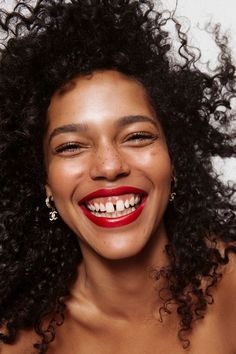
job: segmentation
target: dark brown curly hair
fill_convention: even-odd
[[[192,328],[193,321],[203,317],[208,305],[212,300],[209,289],[216,284],[221,276],[220,266],[228,263],[228,253],[236,250],[234,246],[236,238],[235,209],[232,198],[236,189],[234,185],[223,185],[212,166],[212,156],[231,157],[236,155],[232,123],[234,119],[230,104],[236,92],[235,68],[226,47],[216,34],[216,41],[221,50],[218,69],[210,74],[203,73],[195,66],[198,57],[187,45],[186,37],[173,17],[168,19],[154,9],[153,2],[146,0],[37,0],[36,4],[30,6],[30,1],[19,2],[11,13],[1,10],[0,15],[1,34],[5,36],[0,49],[0,156],[1,167],[0,182],[0,317],[1,328],[0,339],[3,343],[14,343],[18,330],[33,327],[43,340],[35,345],[39,353],[46,353],[49,344],[55,336],[56,325],[63,322],[64,304],[62,298],[67,295],[75,277],[78,264],[82,259],[76,236],[61,219],[52,225],[48,220],[48,213],[44,203],[46,176],[42,146],[46,113],[53,93],[78,74],[85,75],[101,69],[114,69],[135,78],[143,84],[151,99],[165,133],[169,151],[178,180],[177,193],[174,203],[169,205],[165,214],[165,221],[169,242],[166,248],[169,258],[169,266],[155,271],[155,278],[164,277],[168,280],[168,297],[159,292],[164,301],[160,312],[169,312],[168,305],[173,300],[177,303],[180,322],[179,336],[185,347],[190,344],[185,334]],[[180,40],[179,52],[173,55],[169,35],[163,28],[168,20],[174,21]],[[46,316],[51,318],[48,328],[42,326]],[[218,242],[224,243],[224,254],[219,253]],[[202,279],[208,279],[207,289],[201,288]],[[181,60],[177,62],[173,59],[178,56]]]

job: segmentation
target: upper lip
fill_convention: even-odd
[[[120,186],[120,187],[105,189],[107,188],[97,190],[89,194],[82,198],[79,202],[79,204],[81,204],[95,198],[99,198],[113,196],[118,196],[124,194],[129,194],[129,193],[146,195],[148,193],[147,192],[139,188],[138,188],[131,186]]]

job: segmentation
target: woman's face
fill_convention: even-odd
[[[163,215],[169,199],[172,168],[163,132],[145,91],[141,84],[133,79],[118,72],[111,70],[96,72],[89,76],[78,77],[72,81],[63,89],[55,93],[48,110],[48,127],[44,143],[46,167],[48,176],[46,188],[47,196],[52,195],[57,209],[62,219],[79,237],[81,250],[98,254],[108,259],[121,259],[136,255],[142,251],[152,236],[158,237],[158,232],[162,223]]]

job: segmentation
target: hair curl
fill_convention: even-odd
[[[223,39],[219,39],[216,28],[216,41],[221,50],[218,69],[211,74],[201,72],[195,65],[198,58],[187,45],[186,38],[174,18],[180,41],[179,56],[182,60],[177,63],[173,58],[169,37],[165,29],[166,20],[161,12],[154,11],[152,2],[145,0],[40,0],[32,7],[27,1],[19,2],[11,14],[1,10],[0,17],[1,33],[7,36],[2,42],[0,64],[0,138],[1,184],[0,201],[0,320],[1,326],[0,341],[13,344],[19,329],[34,328],[43,341],[35,345],[40,353],[46,353],[49,343],[54,339],[56,323],[63,322],[64,303],[62,298],[67,295],[76,274],[76,268],[82,258],[76,237],[62,220],[51,225],[48,220],[48,213],[44,204],[45,194],[44,187],[46,179],[42,146],[46,113],[52,94],[79,73],[83,75],[102,69],[115,69],[140,81],[147,90],[165,132],[170,154],[178,180],[177,193],[174,204],[169,206],[164,216],[170,243],[166,246],[170,262],[169,266],[156,271],[155,278],[164,277],[168,280],[169,297],[164,297],[161,312],[169,312],[168,305],[173,300],[177,303],[180,322],[179,336],[185,346],[190,345],[185,335],[192,327],[193,321],[203,317],[208,304],[212,300],[209,290],[221,277],[220,266],[228,263],[228,253],[235,250],[235,206],[231,198],[236,187],[222,184],[213,169],[211,158],[217,155],[224,157],[235,156],[234,133],[229,133],[234,118],[230,105],[231,98],[235,97],[235,70]],[[52,318],[48,328],[43,328],[43,320],[49,313]],[[223,256],[216,245],[220,240],[225,245]],[[203,278],[208,278],[208,286],[204,290],[200,284]]]

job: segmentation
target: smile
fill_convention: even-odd
[[[88,195],[82,199],[79,203],[81,208],[84,213],[88,218],[90,220],[97,225],[103,227],[118,227],[126,225],[134,221],[138,218],[142,211],[146,202],[147,194],[146,192],[137,188],[124,186],[113,189],[102,189],[94,192]]]

